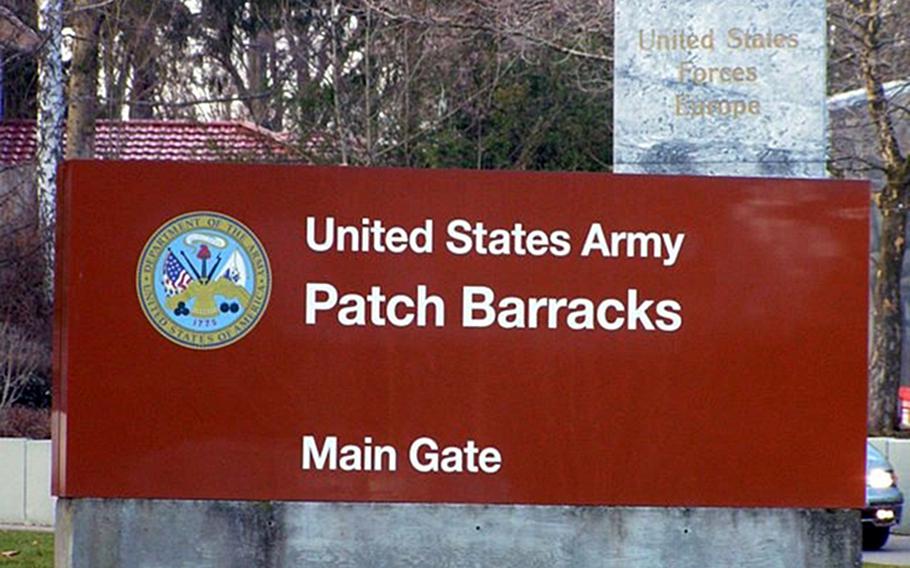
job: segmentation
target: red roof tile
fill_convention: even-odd
[[[219,122],[161,121],[151,120],[117,121],[99,120],[96,125],[95,157],[101,159],[202,161],[290,161],[295,159],[294,147],[282,136],[248,123],[238,122]],[[31,120],[0,120],[0,164],[9,165],[33,160],[36,148],[35,122]]]

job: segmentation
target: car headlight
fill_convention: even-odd
[[[868,487],[875,489],[885,489],[895,485],[895,480],[893,474],[889,471],[881,468],[876,468],[868,471],[866,482]]]

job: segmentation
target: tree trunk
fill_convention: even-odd
[[[903,329],[903,311],[900,285],[905,249],[906,212],[910,187],[910,172],[896,136],[883,85],[884,69],[880,51],[882,44],[879,36],[881,27],[882,7],[879,0],[866,0],[859,6],[862,25],[859,62],[867,97],[867,106],[876,134],[880,155],[887,180],[879,199],[879,206],[882,216],[882,229],[873,295],[872,350],[870,354],[868,427],[870,435],[881,435],[893,432],[897,425],[897,400],[901,377]]]
[[[252,116],[252,121],[259,126],[267,126],[267,108],[270,100],[262,95],[266,90],[267,81],[266,77],[267,61],[267,30],[260,29],[253,33],[252,42],[247,53],[247,79],[246,83],[251,97],[248,106]]]
[[[153,104],[154,96],[158,81],[157,70],[153,61],[149,60],[134,68],[133,81],[131,92],[129,110],[129,116],[131,120],[140,119],[154,119]]]
[[[868,429],[870,434],[885,435],[893,432],[897,423],[897,395],[900,383],[901,365],[903,312],[901,301],[900,283],[905,246],[906,212],[900,207],[883,207],[881,237],[872,302],[873,306],[873,342],[870,356]]]
[[[365,160],[367,165],[373,165],[374,156],[373,149],[372,112],[372,64],[371,59],[372,39],[372,10],[368,3],[366,6],[365,39],[363,50],[364,76],[365,80],[364,97],[364,112],[366,153]]]
[[[286,110],[286,103],[280,70],[279,59],[279,55],[277,51],[275,34],[273,29],[267,30],[266,40],[267,60],[269,64],[268,82],[270,93],[268,106],[270,110],[266,127],[276,132],[280,132],[284,130],[284,118]]]
[[[136,33],[136,41],[143,47],[126,59],[131,64],[132,72],[130,89],[129,116],[130,120],[155,118],[153,105],[159,82],[158,61],[162,54],[157,44],[156,29],[149,20],[144,19]],[[125,88],[127,74],[121,73],[121,95]]]
[[[39,26],[41,34],[45,39],[39,58],[38,120],[37,125],[36,174],[36,189],[40,227],[44,237],[43,253],[46,295],[49,305],[53,298],[54,274],[54,237],[56,197],[56,182],[57,168],[62,158],[63,120],[65,107],[63,66],[61,50],[62,40],[62,0],[43,0],[39,8]]]
[[[332,63],[332,87],[335,128],[337,134],[341,165],[348,165],[347,133],[344,126],[340,95],[341,83],[341,69],[342,63],[339,51],[339,28],[340,10],[334,0],[331,5],[331,38],[330,36]]]
[[[5,119],[4,105],[5,101],[4,97],[5,89],[5,71],[6,53],[1,44],[0,46],[0,120]]]
[[[73,20],[73,29],[75,36],[69,81],[69,101],[67,119],[67,131],[66,154],[67,159],[82,158],[90,158],[94,156],[95,121],[97,114],[98,42],[101,18],[97,10],[89,7],[91,0],[79,0],[75,5],[76,10]]]

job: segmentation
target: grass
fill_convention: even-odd
[[[13,531],[0,531],[0,568],[12,567],[21,568],[53,568],[53,541],[54,537],[53,533]]]

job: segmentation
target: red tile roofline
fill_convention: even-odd
[[[277,133],[245,121],[219,121],[207,122],[188,120],[166,120],[148,119],[123,121],[101,119],[96,123],[98,158],[147,159],[174,159],[210,161],[214,160],[293,161],[299,159],[296,146],[290,142],[287,134]],[[28,119],[0,119],[0,153],[0,163],[11,164],[26,162],[33,158],[35,145],[35,121]]]

